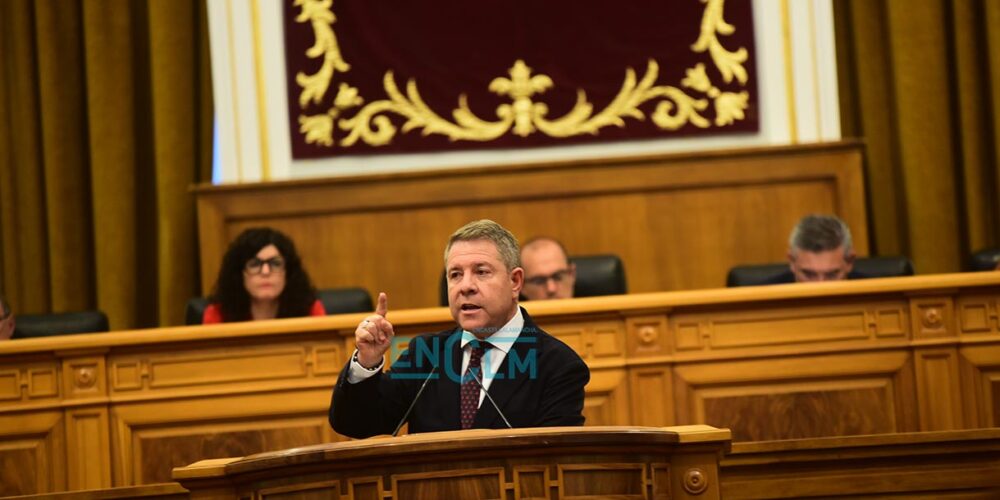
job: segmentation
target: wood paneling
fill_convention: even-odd
[[[145,484],[168,481],[173,467],[185,465],[206,457],[239,456],[277,449],[289,448],[344,439],[331,432],[326,413],[330,397],[329,386],[310,390],[252,393],[231,395],[221,394],[206,397],[142,401],[119,405],[113,413],[115,436],[114,456],[120,466],[116,476],[122,484]]]
[[[995,317],[1000,296],[1000,273],[969,273],[833,283],[674,292],[529,303],[525,306],[540,325],[572,346],[592,369],[584,407],[588,425],[676,425],[704,423],[731,428],[737,441],[989,427],[1000,425],[1000,334]],[[0,343],[0,456],[18,478],[2,484],[17,493],[59,491],[75,485],[122,486],[164,481],[174,466],[203,458],[245,454],[344,440],[330,430],[326,418],[333,382],[353,349],[353,330],[365,314],[89,334]],[[390,311],[390,318],[400,335],[439,330],[450,321],[446,308]],[[341,496],[356,488],[360,497],[393,488],[387,476],[378,485],[371,481],[339,484]],[[525,490],[559,481],[554,468],[547,479],[528,468]],[[928,308],[937,308],[941,332],[921,333]],[[648,487],[656,474],[650,468],[643,473]]]
[[[66,411],[68,470],[68,486],[70,490],[108,488],[112,486],[111,467],[111,458],[109,454],[103,453],[95,454],[94,450],[105,450],[110,449],[108,410],[104,406],[85,408],[73,408]]]
[[[633,420],[629,417],[629,392],[626,369],[596,369],[591,371],[591,380],[587,387],[587,395],[584,408],[584,415],[589,425],[615,425],[621,422],[628,422]]]
[[[359,484],[380,488],[363,492],[366,497],[405,499],[445,498],[632,499],[663,498],[673,490],[672,498],[719,499],[718,461],[729,438],[728,431],[702,426],[666,428],[609,427],[484,430],[433,433],[397,438],[377,438],[259,455],[245,459],[209,460],[176,470],[173,476],[196,497],[211,492],[214,498],[272,498],[293,499],[332,498],[347,490],[346,499],[358,498]]]
[[[721,462],[722,497],[727,499],[782,498],[935,498],[988,499],[1000,498],[1000,428],[987,430],[916,433],[840,438],[826,438],[760,443],[734,443],[731,452]]]
[[[293,238],[314,281],[321,287],[362,286],[374,294],[386,290],[396,308],[436,307],[445,240],[455,229],[478,217],[496,219],[522,240],[542,234],[557,237],[575,254],[615,253],[623,258],[631,292],[645,292],[722,287],[729,268],[740,263],[781,261],[785,258],[788,233],[802,215],[817,212],[838,213],[852,228],[855,248],[863,255],[868,251],[860,146],[856,143],[827,144],[491,167],[232,186],[203,186],[196,188],[203,285],[206,294],[214,283],[221,258],[230,240],[246,227],[270,224]]]
[[[815,386],[799,387],[799,391],[783,393],[784,387],[757,387],[763,394],[746,396],[747,390],[740,390],[728,395],[714,395],[704,394],[700,396],[705,422],[724,422],[730,427],[735,439],[749,441],[802,438],[820,435],[859,435],[889,433],[897,430],[892,405],[893,396],[886,386],[875,381],[867,388],[847,389],[852,383],[825,390]],[[772,419],[762,420],[761,415],[770,415]]]
[[[0,415],[0,496],[24,495],[59,491],[66,488],[65,432],[62,412],[51,411],[24,412]]]
[[[945,430],[962,428],[962,410],[960,378],[956,349],[920,349],[915,352],[916,377],[919,394],[922,430]],[[928,402],[934,400],[933,404]]]
[[[978,344],[964,347],[959,349],[963,395],[969,395],[963,398],[963,410],[966,414],[966,427],[1000,427],[1000,344]]]
[[[138,431],[133,431],[133,449],[137,455],[136,461],[143,465],[136,478],[137,485],[171,481],[170,471],[174,468],[187,465],[208,457],[244,456],[267,451],[308,445],[329,441],[325,414],[312,419],[283,420],[270,422],[241,422],[236,425],[222,425],[218,423],[178,426]]]
[[[819,356],[790,356],[752,360],[733,360],[682,365],[675,369],[677,393],[675,398],[686,402],[678,416],[678,422],[704,422],[731,428],[735,440],[767,440],[839,435],[853,435],[917,430],[908,428],[906,418],[894,404],[897,399],[912,400],[912,387],[907,387],[901,372],[907,366],[908,353],[891,351],[862,354],[839,354]]]
[[[41,494],[24,497],[22,500],[34,499],[55,500],[98,500],[121,499],[135,499],[140,498],[148,500],[186,500],[190,498],[190,493],[176,482],[129,487],[107,488],[103,489]]]

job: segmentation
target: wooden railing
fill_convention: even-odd
[[[534,303],[524,305],[541,326],[577,350],[592,369],[585,409],[588,425],[659,426],[701,424],[730,429],[736,442],[997,427],[1000,421],[1000,273],[972,273],[806,285],[673,292]],[[170,482],[172,469],[207,458],[231,457],[342,440],[326,423],[333,381],[353,349],[353,330],[364,314],[119,332],[12,341],[0,344],[0,462],[0,494],[23,494]],[[390,310],[390,318],[401,336],[447,328],[451,323],[447,309]]]

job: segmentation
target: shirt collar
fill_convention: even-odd
[[[501,328],[485,339],[493,347],[500,350],[506,354],[519,336],[524,325],[524,319],[520,307],[517,306],[515,315]],[[461,347],[463,351],[468,343],[477,338],[473,333],[463,330],[462,332]]]

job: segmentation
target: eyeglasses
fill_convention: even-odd
[[[284,272],[285,260],[281,257],[274,257],[264,260],[254,257],[245,263],[245,271],[252,275],[260,274],[263,270],[263,266],[266,264],[271,272],[277,273]]]
[[[547,276],[536,276],[528,278],[525,281],[527,285],[538,287],[545,287],[550,279],[557,284],[562,283],[570,273],[570,269],[564,269]]]

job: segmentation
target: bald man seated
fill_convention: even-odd
[[[536,237],[524,243],[522,247],[520,257],[525,274],[525,278],[522,295],[528,300],[572,299],[576,277],[576,269],[575,264],[569,262],[567,253],[562,244],[553,238],[545,237]]]

